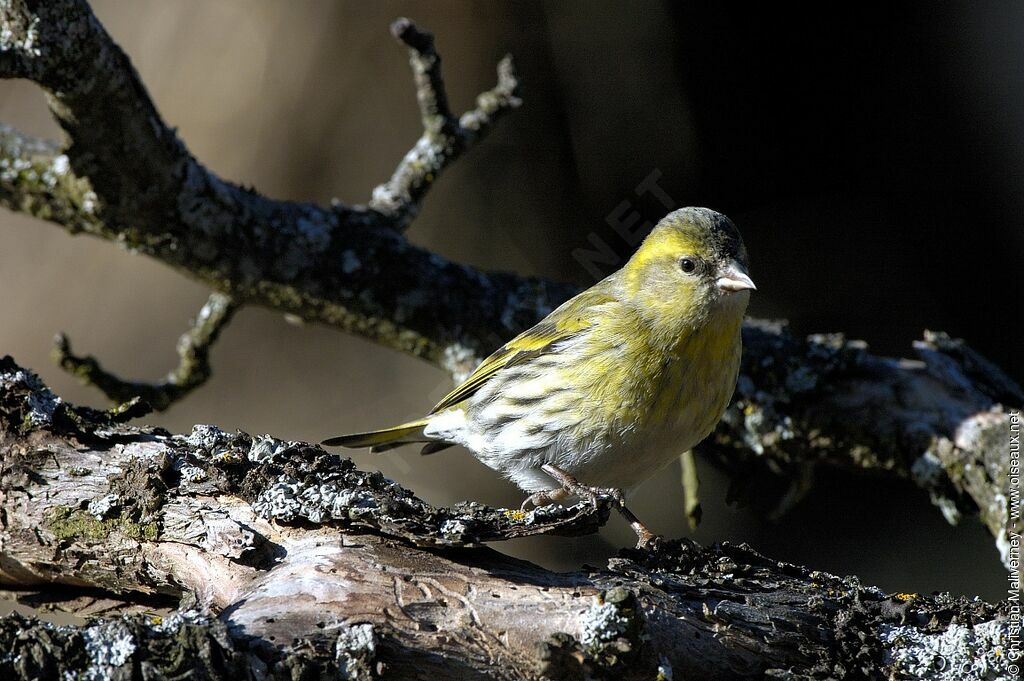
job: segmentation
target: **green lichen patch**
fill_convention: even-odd
[[[44,526],[59,543],[82,542],[103,542],[115,533],[137,541],[154,541],[159,538],[160,528],[156,522],[137,523],[122,517],[114,518],[100,519],[86,511],[62,506],[49,508],[44,517]]]

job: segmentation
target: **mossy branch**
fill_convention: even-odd
[[[104,369],[96,359],[90,356],[82,357],[74,354],[67,336],[61,333],[56,337],[53,352],[54,360],[66,371],[78,377],[84,384],[96,387],[118,406],[139,399],[155,410],[163,411],[207,381],[211,375],[210,350],[222,331],[229,323],[238,307],[230,297],[220,293],[213,293],[200,310],[189,329],[179,339],[177,346],[179,364],[159,383],[126,381]]]

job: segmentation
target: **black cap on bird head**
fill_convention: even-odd
[[[702,207],[685,207],[669,213],[658,223],[655,230],[664,227],[677,233],[684,240],[690,244],[690,248],[703,257],[727,262],[734,260],[746,270],[749,263],[746,249],[738,229],[728,217],[716,211]]]

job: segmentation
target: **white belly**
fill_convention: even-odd
[[[630,490],[689,450],[710,433],[732,395],[739,363],[739,338],[725,357],[699,358],[689,368],[652,383],[658,386],[650,395],[636,397],[628,406],[629,419],[621,413],[587,410],[588,392],[571,384],[553,386],[544,378],[553,374],[540,370],[536,379],[502,375],[484,385],[470,401],[468,408],[459,407],[435,416],[424,431],[427,436],[463,445],[486,465],[498,471],[528,492],[556,489],[559,485],[539,468],[544,464],[553,464],[577,478],[583,485]],[[551,395],[556,391],[557,397],[533,404],[528,400],[539,395]]]

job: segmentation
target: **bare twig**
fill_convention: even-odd
[[[124,380],[105,370],[95,358],[77,356],[72,351],[69,339],[62,333],[56,337],[53,353],[55,361],[66,371],[78,377],[83,383],[97,388],[116,404],[122,404],[138,398],[149,404],[153,408],[161,412],[207,381],[212,373],[209,358],[210,349],[232,318],[238,306],[226,295],[214,292],[201,309],[189,329],[179,339],[176,350],[181,361],[159,384]]]
[[[451,113],[441,72],[441,58],[435,47],[433,34],[421,30],[408,18],[400,18],[391,24],[391,34],[409,48],[410,65],[413,71],[422,123],[425,133],[434,137],[453,136],[458,133],[458,119]]]
[[[392,34],[409,48],[410,62],[413,71],[424,133],[413,148],[406,155],[388,182],[375,188],[369,207],[388,217],[395,229],[402,230],[415,218],[422,198],[445,168],[485,134],[499,115],[519,106],[518,84],[511,57],[507,55],[498,65],[498,86],[478,96],[476,109],[466,112],[459,120],[450,111],[441,71],[441,58],[435,48],[433,35],[418,29],[409,19],[401,18],[391,25]]]

